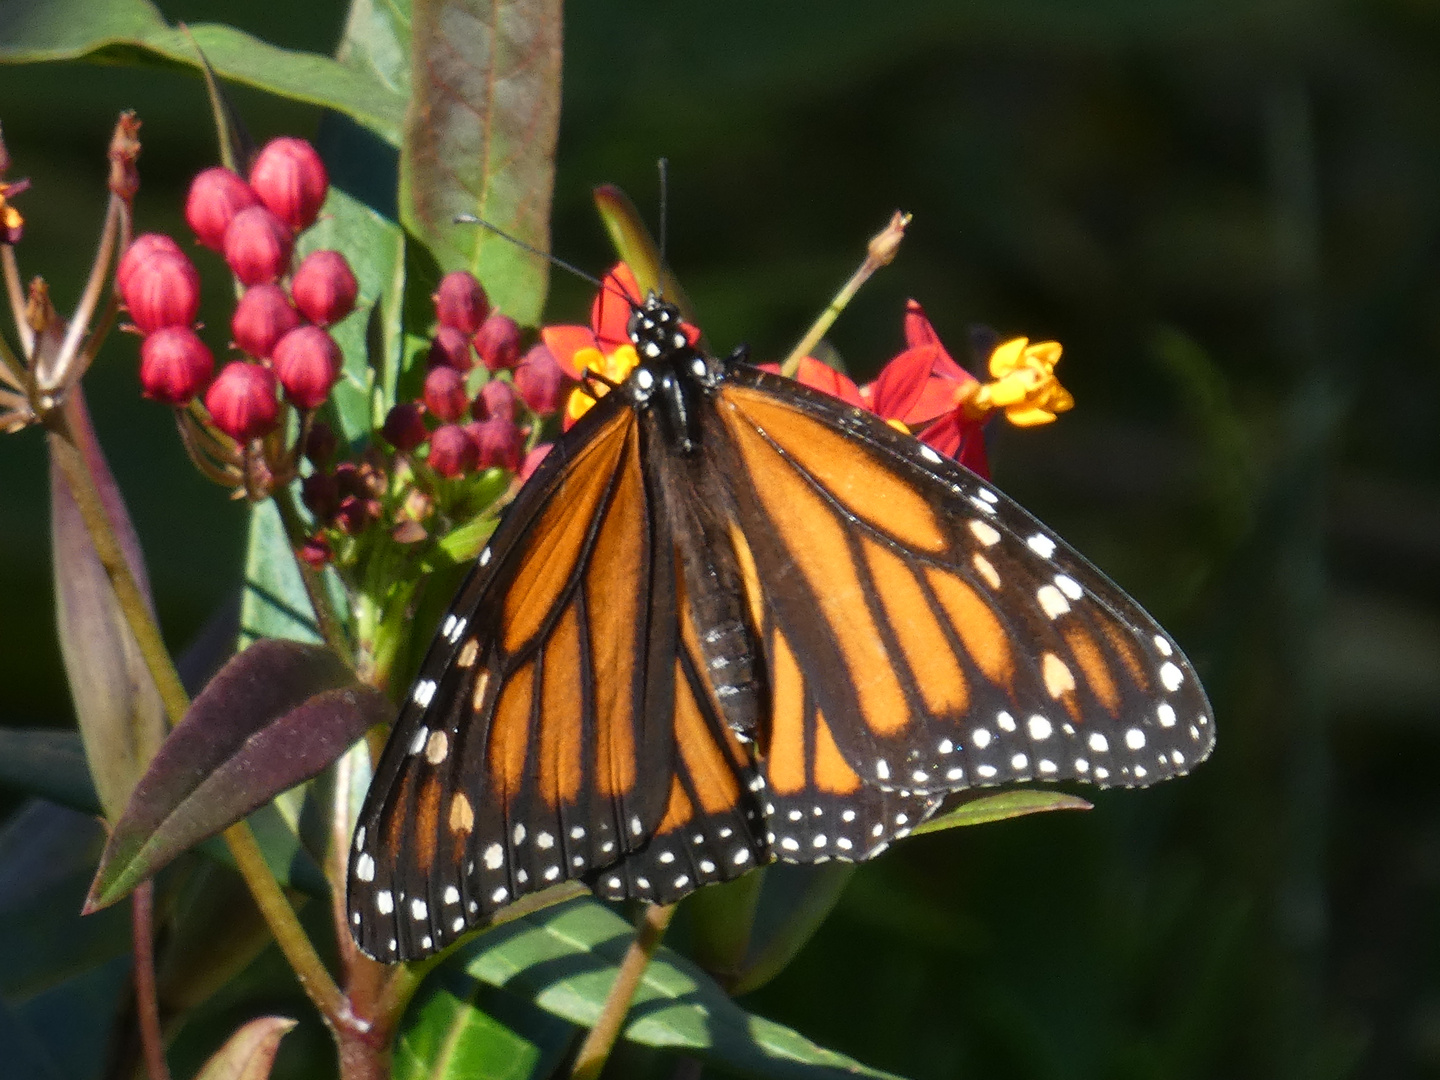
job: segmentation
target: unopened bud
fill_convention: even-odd
[[[470,371],[474,365],[469,336],[454,327],[440,325],[433,336],[427,359],[429,368],[449,367],[462,372]]]
[[[273,282],[283,274],[289,265],[294,238],[289,228],[265,206],[256,205],[238,211],[227,228],[223,243],[223,251],[227,265],[243,284],[251,286]]]
[[[291,292],[295,305],[306,318],[320,326],[330,326],[353,312],[358,294],[358,283],[344,255],[334,250],[317,250],[305,257],[293,276],[291,283]]]
[[[126,202],[131,202],[139,187],[137,162],[141,149],[138,134],[141,124],[133,111],[125,111],[119,115],[108,152],[111,165],[108,184],[111,191]]]
[[[302,325],[283,336],[274,347],[272,357],[273,366],[288,400],[298,408],[306,410],[315,409],[325,401],[340,375],[343,357],[339,346],[327,332],[316,326]]]
[[[351,495],[343,498],[334,517],[334,523],[342,531],[349,535],[353,535],[362,531],[377,518],[380,506],[371,500],[359,496]]]
[[[302,561],[313,568],[319,569],[329,562],[333,555],[330,543],[326,537],[321,534],[317,534],[306,539],[298,550],[297,555]]]
[[[471,411],[473,418],[478,421],[498,418],[514,422],[517,410],[515,390],[508,381],[498,378],[493,378],[484,385],[474,401]]]
[[[382,436],[398,451],[411,451],[424,444],[430,435],[424,423],[421,407],[414,403],[403,403],[391,408],[381,429]]]
[[[885,228],[871,239],[867,248],[867,260],[874,269],[888,265],[893,261],[904,238],[906,228],[912,219],[912,215],[896,210]]]
[[[474,337],[474,348],[491,373],[515,367],[520,355],[520,329],[514,320],[498,312],[492,312],[486,319]]]
[[[287,137],[274,139],[262,149],[252,166],[249,179],[251,186],[264,204],[293,231],[299,232],[313,224],[326,197],[328,178],[324,164],[313,146],[303,139]]]
[[[260,204],[258,196],[240,176],[228,169],[217,166],[201,171],[190,184],[185,207],[186,221],[202,245],[218,252],[223,250],[226,231],[238,211]]]
[[[453,478],[474,471],[478,458],[478,447],[468,431],[459,425],[448,424],[439,428],[431,434],[428,461],[432,469],[439,475],[446,478]]]
[[[234,344],[243,351],[257,358],[270,358],[278,341],[301,324],[301,318],[280,286],[272,283],[253,286],[247,290],[236,306],[231,322],[231,328]]]
[[[150,259],[154,254],[164,253],[184,256],[177,242],[167,235],[158,233],[147,233],[136,237],[126,249],[118,264],[116,272],[116,288],[123,296],[129,277],[137,267]]]
[[[141,347],[140,377],[145,397],[168,405],[179,406],[186,404],[200,393],[214,372],[214,358],[210,350],[189,326],[176,326],[158,330],[146,336]]]
[[[275,429],[279,413],[276,376],[268,368],[244,361],[236,361],[227,365],[216,378],[205,395],[205,404],[217,428],[238,441],[245,442],[262,437]]]
[[[316,420],[312,424],[306,440],[304,451],[306,458],[318,468],[323,468],[334,456],[338,447],[338,440],[332,428],[323,421]]]
[[[500,467],[512,471],[519,470],[523,455],[523,438],[517,425],[512,421],[496,418],[468,425],[468,430],[475,441],[478,452],[478,468]]]
[[[542,344],[537,344],[528,351],[514,370],[513,377],[515,389],[528,408],[538,416],[545,417],[555,414],[562,406],[570,389],[571,381],[548,348]]]
[[[430,413],[443,423],[454,423],[462,417],[468,404],[464,376],[453,368],[441,366],[431,369],[426,376],[424,391],[424,403]]]
[[[132,264],[126,277],[122,296],[131,321],[143,332],[147,333],[173,326],[193,326],[199,311],[200,299],[200,280],[197,270],[187,257],[178,252],[159,250]]]
[[[534,447],[526,453],[518,474],[518,480],[523,484],[532,476],[549,453],[553,444],[549,443],[543,443]]]
[[[432,297],[438,322],[443,326],[453,327],[468,336],[474,334],[483,323],[489,312],[488,299],[483,288],[473,275],[465,271],[454,271],[444,276]]]
[[[303,479],[301,486],[301,500],[317,521],[324,523],[331,520],[339,507],[341,497],[337,481],[333,475],[318,471]]]

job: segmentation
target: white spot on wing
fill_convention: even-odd
[[[1037,533],[1027,538],[1026,543],[1029,548],[1044,559],[1049,559],[1053,554],[1056,548],[1055,542],[1048,536],[1042,533]]]
[[[980,543],[988,547],[998,543],[1001,537],[999,532],[987,522],[979,519],[972,519],[968,524],[971,532]]]
[[[973,733],[971,739],[973,746],[979,749],[983,749],[989,746],[992,740],[992,734],[987,728],[978,728]]]
[[[355,867],[355,877],[363,882],[369,882],[374,879],[375,867],[375,861],[369,853],[364,853],[357,859]]]
[[[1057,587],[1048,584],[1037,590],[1036,597],[1046,615],[1053,620],[1066,613],[1070,610],[1068,602]]]
[[[380,915],[389,915],[394,911],[393,896],[390,890],[382,890],[376,894],[376,908]]]
[[[1049,738],[1053,730],[1051,723],[1046,717],[1037,714],[1031,716],[1027,722],[1027,728],[1030,738],[1035,741],[1042,741]]]
[[[1162,683],[1168,691],[1173,692],[1179,688],[1183,682],[1183,674],[1177,665],[1167,660],[1159,669],[1159,675]]]

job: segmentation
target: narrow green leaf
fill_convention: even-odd
[[[778,864],[769,868],[762,888],[745,963],[729,990],[736,995],[747,993],[767,983],[783,970],[818,930],[835,906],[856,869],[855,864],[834,862],[817,866],[790,866]]]
[[[197,68],[195,46],[180,29],[170,26],[149,0],[109,0],[101,5],[88,0],[9,0],[0,7],[0,64],[83,59],[112,64],[156,64]],[[376,78],[376,72],[320,55],[278,48],[226,25],[204,24],[189,27],[194,38],[218,74],[227,79],[293,99],[330,108],[346,115],[398,146],[408,97],[403,90]]]
[[[729,1072],[752,1077],[791,1077],[892,1076],[820,1047],[788,1028],[745,1012],[694,964],[663,948],[648,967],[634,1000],[623,1036],[641,1044],[689,1053]],[[490,931],[446,961],[474,977],[525,998],[577,1025],[590,1026],[596,1021],[634,929],[611,910],[591,899],[580,899],[529,914]]]
[[[1036,789],[1018,789],[974,798],[937,817],[930,819],[914,829],[912,835],[917,836],[957,827],[981,824],[1005,820],[1031,814],[1056,810],[1089,810],[1093,805],[1078,797],[1059,791]]]
[[[133,788],[165,736],[166,720],[161,700],[67,484],[51,460],[51,514],[57,618],[62,653],[90,771],[107,817],[114,821],[126,804]],[[123,500],[91,427],[83,397],[77,388],[66,401],[67,415],[130,571],[142,592],[149,598],[149,584],[140,547]]]
[[[454,225],[456,214],[472,213],[543,251],[548,250],[555,149],[560,111],[561,0],[414,0],[411,93],[401,157],[401,222],[431,250],[443,271],[467,268],[480,278],[495,305],[522,324],[534,324],[542,314],[549,264],[479,227]]]
[[[0,785],[21,793],[35,795],[81,812],[98,815],[103,812],[86,760],[83,745],[78,731],[31,728],[0,728]]]
[[[698,322],[693,305],[666,263],[660,250],[634,203],[624,191],[615,185],[601,185],[593,190],[593,201],[619,258],[628,264],[642,293],[657,289],[670,301],[677,306],[686,320],[692,323]]]
[[[282,1037],[297,1025],[297,1021],[285,1017],[269,1016],[255,1018],[243,1024],[207,1062],[196,1076],[196,1080],[266,1080],[270,1073]]]
[[[115,902],[185,849],[208,838],[278,795],[320,772],[354,743],[368,727],[389,717],[393,708],[381,692],[354,682],[353,674],[327,649],[283,641],[260,641],[231,660],[203,691],[155,757],[111,835],[87,903],[87,910]]]

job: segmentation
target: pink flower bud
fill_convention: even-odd
[[[453,327],[442,325],[437,328],[433,337],[427,360],[429,367],[434,368],[444,366],[463,372],[471,370],[474,366],[469,337],[461,331]]]
[[[332,557],[331,545],[326,537],[319,533],[306,539],[297,552],[298,557],[308,565],[317,569],[323,567]]]
[[[517,409],[515,391],[509,382],[498,378],[493,378],[482,387],[472,406],[472,416],[478,421],[496,418],[514,421]]]
[[[186,221],[202,245],[218,252],[223,249],[225,234],[233,218],[240,210],[260,204],[255,192],[240,176],[228,169],[216,166],[202,171],[192,181],[187,197],[185,208]]]
[[[301,500],[319,522],[329,522],[338,510],[341,498],[338,483],[333,475],[318,471],[303,479],[301,487]]]
[[[425,406],[441,423],[454,423],[462,417],[468,404],[464,375],[450,367],[436,367],[429,371],[425,380],[424,395]]]
[[[307,459],[318,468],[323,468],[333,457],[338,447],[337,437],[329,425],[323,421],[314,421],[307,437],[304,451]]]
[[[512,471],[519,470],[523,454],[523,440],[519,427],[511,421],[499,418],[495,418],[470,424],[467,429],[475,441],[478,449],[478,468],[500,467]]]
[[[358,292],[358,283],[344,255],[337,251],[317,250],[305,257],[292,278],[291,291],[295,305],[306,318],[320,326],[329,326],[343,319],[354,310]]]
[[[182,253],[158,250],[130,265],[122,295],[131,320],[145,334],[171,326],[192,326],[198,313],[200,300],[200,278],[194,266]]]
[[[350,494],[342,499],[334,519],[335,525],[347,534],[352,535],[361,531],[378,517],[381,508],[377,501]]]
[[[237,305],[231,321],[231,330],[235,345],[245,352],[258,358],[270,358],[277,342],[289,332],[299,326],[302,320],[299,314],[290,303],[283,289],[278,285],[271,283],[254,286],[247,290]]]
[[[148,261],[152,256],[161,252],[184,256],[178,243],[166,234],[148,233],[135,238],[126,250],[119,262],[116,273],[116,289],[123,296],[129,277],[138,266]]]
[[[265,207],[256,205],[242,210],[235,215],[226,231],[223,248],[225,260],[235,275],[243,284],[251,286],[273,282],[283,274],[288,267],[293,246],[293,234],[279,218]]]
[[[292,230],[299,232],[313,224],[326,197],[328,178],[324,164],[315,149],[305,140],[287,137],[274,139],[262,149],[251,168],[250,185],[265,205]]]
[[[514,319],[493,311],[486,319],[474,337],[473,343],[476,351],[491,373],[514,367],[519,360],[520,330]]]
[[[244,361],[235,361],[227,365],[216,378],[205,395],[205,404],[217,428],[238,441],[245,442],[264,436],[276,428],[279,412],[276,376],[268,368]]]
[[[429,437],[429,433],[425,426],[421,406],[415,403],[402,403],[392,408],[388,414],[381,431],[382,436],[399,451],[411,451],[422,445]]]
[[[141,346],[140,376],[145,397],[170,405],[179,406],[188,403],[202,390],[213,374],[215,361],[210,350],[189,327],[168,327],[147,335]]]
[[[275,371],[289,401],[301,409],[310,410],[324,403],[340,374],[343,357],[339,346],[327,332],[316,326],[302,325],[284,335],[275,345],[272,358]]]
[[[518,474],[519,481],[523,484],[533,475],[553,447],[552,443],[543,443],[534,447],[526,453]]]
[[[528,351],[514,370],[513,378],[516,391],[529,409],[539,416],[544,417],[554,414],[562,407],[571,386],[571,381],[548,348],[539,343]]]
[[[489,312],[489,303],[483,288],[473,275],[465,271],[454,271],[444,276],[432,298],[435,305],[437,320],[443,326],[455,328],[468,336],[473,334],[481,327]]]
[[[431,433],[428,461],[432,469],[441,476],[447,478],[458,477],[474,470],[478,459],[478,448],[470,433],[459,425],[447,424]]]

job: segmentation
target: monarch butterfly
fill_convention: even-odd
[[[871,414],[743,362],[706,355],[687,340],[676,308],[652,293],[629,314],[628,335],[642,361],[561,438],[517,497],[445,618],[378,765],[353,838],[347,900],[354,938],[369,956],[394,962],[434,953],[514,899],[565,880],[584,879],[602,897],[668,902],[773,860],[804,863],[872,858],[932,813],[947,792],[1020,780],[1084,780],[1104,786],[1141,786],[1185,772],[1211,751],[1214,727],[1198,676],[1163,629],[1105,576],[991,484]]]

